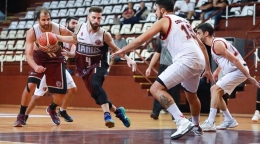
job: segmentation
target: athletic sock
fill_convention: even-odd
[[[217,109],[214,108],[210,108],[210,113],[208,119],[209,123],[213,124],[215,120],[216,112],[217,114]]]
[[[176,104],[175,102],[174,104],[173,104],[169,107],[167,109],[169,113],[171,113],[175,120],[177,120],[185,118],[184,116],[179,109]]]
[[[225,121],[229,121],[233,119],[228,109],[225,110],[227,111],[223,111],[223,113]]]
[[[27,106],[22,106],[21,104],[20,110],[20,114],[25,114],[26,110],[27,110]]]
[[[57,106],[57,103],[56,105],[53,101],[50,106],[49,106],[51,110],[55,110]]]

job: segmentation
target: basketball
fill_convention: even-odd
[[[46,33],[42,33],[38,39],[37,42],[38,40],[39,47],[41,51],[49,53],[52,53],[58,50],[59,48],[60,47],[56,44],[58,43],[56,36],[53,33],[49,32],[44,32]]]

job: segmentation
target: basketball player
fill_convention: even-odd
[[[191,27],[188,21],[184,19],[173,14],[173,0],[156,0],[156,14],[159,20],[153,24],[153,26],[126,46],[115,53],[111,56],[115,56],[119,54],[123,54],[128,51],[138,47],[158,33],[160,33],[160,37],[164,42],[172,57],[172,64],[166,68],[164,72],[160,74],[156,81],[153,84],[150,89],[152,94],[161,104],[164,107],[171,113],[175,120],[177,127],[177,131],[171,135],[171,139],[178,139],[191,130],[195,131],[200,129],[199,124],[200,102],[196,94],[197,89],[199,84],[200,76],[204,69],[205,69],[203,76],[207,76],[208,80],[214,81],[210,69],[209,60],[208,56],[207,51],[204,45],[196,36]],[[180,83],[184,88],[186,97],[190,105],[191,112],[192,118],[192,122],[186,119],[177,106],[173,99],[167,91],[167,90],[175,86]]]
[[[216,80],[218,78],[218,74],[222,69],[224,76],[215,83],[211,88],[211,104],[210,113],[208,119],[204,121],[201,127],[204,131],[216,131],[216,128],[220,130],[230,128],[236,127],[238,125],[237,121],[233,118],[228,110],[225,102],[222,96],[226,93],[231,94],[232,92],[238,85],[246,80],[248,80],[259,88],[260,84],[249,74],[249,70],[246,63],[240,54],[237,49],[224,39],[220,38],[213,37],[214,29],[210,24],[205,23],[198,26],[197,31],[198,38],[199,38],[207,45],[211,46],[211,50],[212,56],[218,65],[218,68],[214,71],[213,76]],[[217,108],[223,111],[224,121],[220,125],[216,127],[214,121],[217,112]]]
[[[102,13],[103,9],[99,7],[91,7],[89,10],[89,14],[87,18],[87,23],[80,24],[76,26],[75,31],[73,36],[63,36],[57,35],[57,39],[64,42],[69,43],[73,43],[77,44],[76,53],[76,65],[79,77],[81,76],[87,88],[91,95],[95,100],[98,105],[101,105],[104,115],[105,125],[109,128],[114,127],[114,121],[110,114],[110,110],[114,112],[116,115],[123,123],[126,127],[130,127],[130,119],[126,115],[124,107],[117,108],[108,100],[107,95],[102,86],[104,80],[104,76],[107,72],[108,64],[106,60],[106,55],[109,46],[114,52],[120,49],[114,44],[114,43],[110,34],[100,27],[100,23],[102,19]],[[133,60],[126,56],[124,58],[126,59],[129,66],[132,65],[133,70],[135,70],[136,64]]]
[[[51,21],[50,13],[48,9],[40,7],[38,7],[35,12],[34,17],[38,22],[38,24],[36,24],[31,28],[27,31],[26,38],[25,49],[27,62],[32,68],[29,74],[28,81],[26,86],[23,92],[22,97],[20,111],[17,117],[17,121],[14,123],[14,127],[20,127],[25,124],[25,113],[28,105],[30,101],[36,86],[39,87],[40,82],[44,74],[45,74],[49,92],[55,94],[52,104],[45,110],[50,116],[54,124],[59,125],[60,121],[55,110],[57,105],[61,104],[63,98],[67,91],[66,76],[65,70],[64,59],[63,55],[61,54],[62,50],[59,44],[55,46],[58,47],[57,51],[50,53],[43,52],[40,48],[37,40],[43,32],[52,32],[57,34],[66,35],[73,35],[70,31],[64,27],[58,26],[60,25]]]
[[[68,89],[61,106],[58,110],[58,115],[62,117],[63,117],[66,122],[73,122],[73,119],[67,114],[66,109],[68,106],[68,105],[73,98],[77,89],[75,84],[69,72],[66,70],[67,89]],[[36,88],[34,95],[32,98],[26,111],[25,122],[27,121],[29,114],[33,109],[36,105],[40,98],[41,97],[48,91],[46,81],[45,76],[44,76],[41,81],[39,88]],[[65,56],[65,64],[67,59],[68,58],[72,58],[76,56],[74,54],[76,49],[75,45],[66,43],[63,43],[63,48],[66,51],[62,52],[63,56]],[[73,32],[75,27],[78,23],[78,18],[74,17],[68,17],[66,20],[66,28]],[[67,51],[69,52],[71,53],[67,53]]]

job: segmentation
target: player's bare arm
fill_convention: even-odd
[[[105,32],[104,36],[104,40],[111,49],[114,53],[115,52],[119,50],[120,50],[115,44],[113,41],[111,34],[107,32]],[[131,66],[132,64],[132,70],[135,71],[136,69],[136,62],[134,61],[126,55],[123,53],[124,54],[120,54],[119,56],[127,60],[127,63],[130,68]]]
[[[213,77],[216,81],[218,78],[218,76],[221,70],[221,67],[217,66],[219,67],[213,72]]]
[[[62,52],[61,52],[63,56],[65,56],[69,58],[74,58],[76,54],[75,52],[76,50],[76,46],[73,44],[72,43],[70,50],[71,51],[68,51],[64,49],[62,49]]]
[[[56,35],[58,41],[69,43],[74,44],[78,43],[77,42],[77,34],[81,25],[82,24],[79,24],[75,27],[75,31],[73,35],[72,36],[71,31],[70,33],[71,35],[65,35],[64,33],[65,36],[60,35]],[[68,34],[68,32],[66,33]]]
[[[156,52],[155,53],[152,58],[150,63],[146,71],[146,77],[150,76],[151,70],[152,68],[156,63],[159,59],[160,55],[160,53]]]
[[[32,28],[28,30],[27,33],[26,38],[25,49],[26,59],[28,63],[37,73],[41,73],[45,71],[47,69],[43,67],[36,64],[33,58],[33,55],[35,43],[33,42],[37,41],[35,39],[35,34],[33,28]]]

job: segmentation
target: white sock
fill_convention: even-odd
[[[174,104],[173,104],[169,107],[167,109],[169,113],[171,113],[175,120],[177,120],[185,118],[177,106],[175,102]]]
[[[60,111],[62,111],[67,110],[60,107]]]
[[[225,121],[229,121],[233,119],[233,118],[230,113],[228,109],[225,110],[227,111],[223,111],[223,113]]]
[[[214,122],[215,118],[217,111],[218,110],[214,108],[210,108],[210,113],[208,119],[208,120],[212,125]]]
[[[195,125],[199,125],[200,117],[200,115],[196,116],[192,116],[192,123]]]

